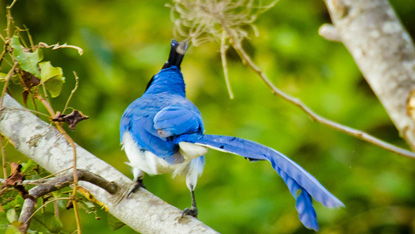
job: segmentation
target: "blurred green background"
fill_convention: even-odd
[[[217,42],[189,48],[182,66],[189,98],[198,106],[203,116],[207,133],[237,136],[256,141],[281,151],[303,166],[346,205],[345,209],[330,210],[319,204],[315,204],[322,233],[415,233],[415,161],[394,154],[314,122],[297,108],[274,96],[261,80],[243,64],[233,52],[229,52],[229,71],[235,99],[230,101],[225,85]],[[118,127],[120,118],[127,105],[141,95],[152,75],[156,73],[167,59],[173,26],[170,17],[170,9],[164,5],[170,1],[129,1],[89,0],[79,1],[59,0],[19,0],[12,11],[17,25],[28,27],[36,44],[41,41],[51,44],[58,42],[76,45],[84,48],[84,55],[80,56],[73,49],[44,50],[45,59],[63,68],[66,79],[62,95],[52,101],[55,110],[62,110],[66,100],[75,83],[72,71],[76,71],[80,78],[79,88],[70,105],[91,118],[80,123],[71,135],[77,143],[132,178],[130,168],[123,163],[128,160],[120,147]],[[350,55],[341,43],[329,42],[318,35],[318,28],[330,20],[323,1],[307,0],[281,0],[275,7],[259,17],[256,23],[260,34],[243,44],[257,63],[278,87],[303,101],[317,113],[346,125],[363,130],[396,145],[406,147],[385,111],[363,78]],[[221,233],[313,233],[300,223],[293,199],[286,186],[268,162],[249,162],[240,157],[211,151],[207,154],[204,174],[199,180],[196,192],[200,220]],[[147,189],[169,203],[181,209],[190,206],[190,196],[183,177],[162,176],[144,177]],[[411,36],[415,35],[415,1],[396,0],[391,2]],[[107,225],[105,211],[99,211],[100,220],[96,221],[93,214],[82,213],[82,226],[85,233],[112,233]],[[66,231],[70,233],[75,229],[73,211],[61,211]],[[6,152],[8,161],[27,160],[8,145]],[[3,0],[0,9],[0,30],[5,28],[5,7],[10,1]],[[134,233],[130,228],[124,227],[115,233]],[[19,97],[19,91],[15,89],[14,96]]]

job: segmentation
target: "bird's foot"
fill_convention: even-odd
[[[131,186],[130,185],[130,189],[129,189],[126,197],[128,198],[132,195],[130,194],[137,192],[140,187],[145,189],[146,188],[144,184],[143,185],[143,180],[142,178],[140,179],[135,180]]]
[[[115,200],[115,204],[117,204],[119,203],[126,198],[130,198],[131,194],[136,192],[141,187],[145,189],[146,188],[143,183],[143,179],[137,179],[127,188],[129,189],[124,189],[120,194]]]
[[[197,218],[198,212],[197,208],[195,207],[190,207],[192,208],[188,208],[184,209],[181,217],[182,218],[187,215],[189,215],[195,218]]]

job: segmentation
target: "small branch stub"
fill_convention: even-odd
[[[329,24],[323,24],[319,29],[318,34],[327,40],[337,42],[341,42],[341,38],[337,30],[333,25]]]

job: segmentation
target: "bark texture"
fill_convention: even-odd
[[[0,133],[6,137],[14,145],[16,149],[35,161],[41,166],[52,173],[57,172],[72,166],[72,161],[73,155],[71,147],[65,139],[54,127],[38,118],[29,111],[25,109],[11,97],[6,94],[4,98],[3,107],[0,113]],[[115,203],[120,193],[112,195],[103,189],[90,183],[80,181],[78,184],[92,193],[96,199],[107,205],[110,213],[137,231],[143,233],[218,233],[193,217],[187,217],[180,219],[182,211],[168,204],[144,189],[140,189],[129,198],[123,200],[118,204]],[[121,186],[129,186],[132,181],[114,168],[90,153],[81,147],[77,145],[77,164],[79,169],[83,169],[99,175],[109,181],[113,181]]]
[[[331,18],[340,39],[351,53],[354,59],[370,86],[381,102],[401,135],[407,142],[414,151],[415,149],[415,119],[409,114],[411,108],[407,104],[411,102],[411,93],[415,88],[415,51],[412,39],[403,27],[393,9],[387,0],[325,0],[326,4],[330,13]]]

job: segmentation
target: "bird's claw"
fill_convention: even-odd
[[[190,207],[192,208],[188,208],[184,209],[181,217],[182,218],[187,215],[189,215],[195,218],[197,218],[198,212],[197,208],[195,207]]]
[[[128,198],[132,195],[130,194],[137,192],[140,187],[145,189],[146,188],[144,184],[143,183],[143,179],[137,179],[137,181],[136,179],[132,185],[131,185],[130,189],[129,189],[126,197]]]
[[[145,189],[146,188],[143,183],[143,180],[141,179],[137,179],[132,183],[128,189],[124,189],[124,191],[122,191],[120,195],[116,198],[115,203],[116,204],[120,203],[120,202],[126,198],[130,198],[131,195],[137,191],[140,187]]]

